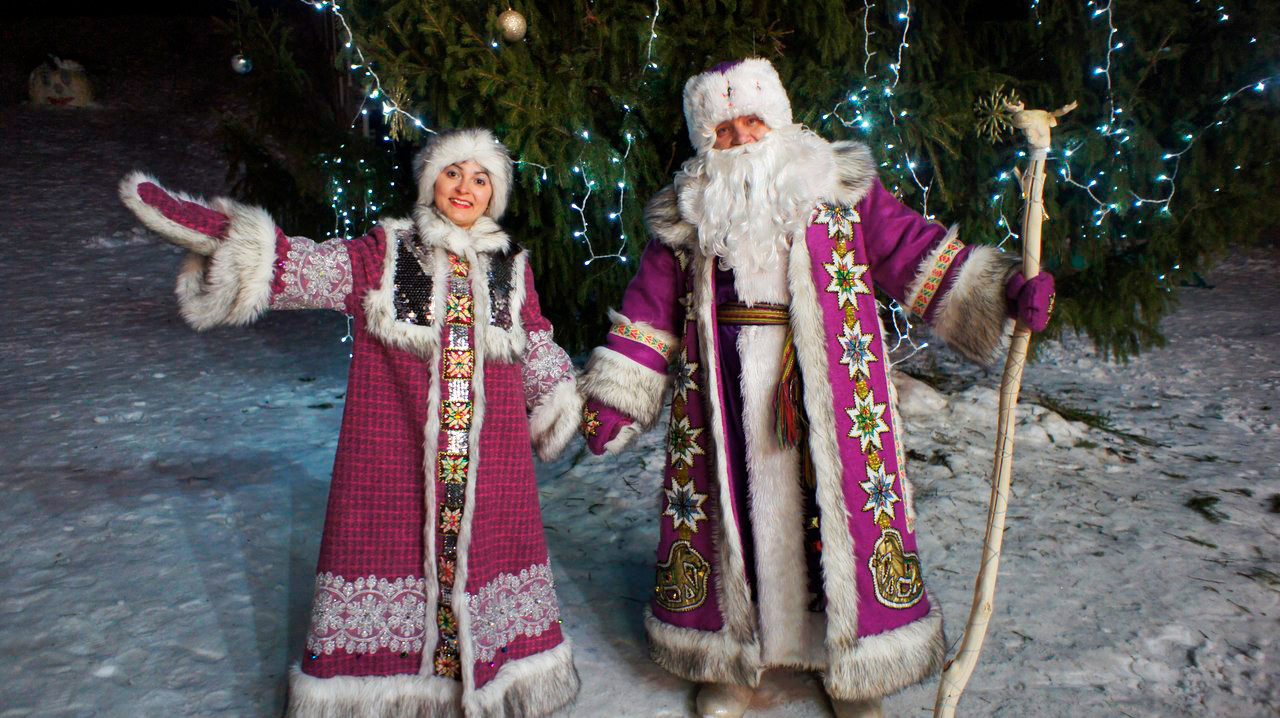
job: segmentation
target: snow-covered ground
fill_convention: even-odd
[[[193,88],[168,76],[119,81],[97,110],[44,112],[12,105],[0,108],[0,299],[9,325],[0,340],[0,647],[9,677],[0,684],[0,716],[274,716],[282,710],[287,666],[301,653],[331,463],[345,391],[345,319],[320,313],[278,313],[249,328],[195,334],[179,320],[171,290],[179,254],[136,226],[114,195],[116,181],[129,169],[147,168],[172,186],[204,195],[222,192],[224,171],[207,117],[191,111]],[[995,615],[979,666],[960,708],[965,716],[1265,716],[1280,707],[1278,663],[1280,462],[1280,247],[1235,255],[1209,277],[1212,289],[1180,289],[1184,307],[1163,325],[1171,344],[1122,366],[1106,361],[1078,340],[1046,346],[1026,374],[1012,499]],[[692,687],[648,661],[640,610],[651,592],[661,458],[659,431],[619,458],[591,458],[579,443],[539,472],[545,521],[568,633],[574,640],[584,689],[570,716],[692,716]],[[966,618],[985,519],[998,374],[960,365],[944,350],[931,349],[909,363],[947,391],[903,379],[903,404],[919,513],[920,548],[932,596],[943,604],[952,642]],[[819,685],[810,675],[769,673],[751,716],[829,716]],[[927,715],[937,684],[930,682],[888,700],[890,716]],[[1036,398],[1108,416],[1115,432],[1087,428],[1036,405]]]

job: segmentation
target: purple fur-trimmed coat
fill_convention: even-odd
[[[122,183],[124,201],[149,227],[192,248],[178,279],[177,292],[184,318],[198,329],[251,322],[270,309],[331,308],[354,316],[353,356],[317,571],[312,617],[302,664],[291,676],[289,712],[296,716],[391,716],[414,715],[518,718],[547,715],[573,700],[580,686],[569,643],[563,635],[541,520],[530,441],[544,457],[558,453],[577,431],[581,406],[567,354],[552,341],[552,327],[541,313],[526,256],[487,215],[465,230],[422,207],[413,219],[388,219],[362,239],[319,243],[283,234],[265,211],[223,199],[211,204],[165,190],[140,173]]]
[[[794,236],[783,263],[752,277],[722,269],[700,250],[696,226],[681,213],[698,202],[698,178],[685,175],[653,198],[645,212],[652,239],[626,292],[605,345],[594,350],[581,384],[585,396],[648,427],[657,420],[666,391],[672,395],[655,592],[645,617],[652,655],[659,664],[688,680],[755,686],[764,668],[782,665],[823,671],[828,694],[845,701],[884,696],[923,679],[939,667],[945,654],[940,611],[926,593],[914,533],[915,517],[876,294],[878,289],[930,324],[952,347],[981,362],[994,358],[1007,331],[1005,281],[1016,265],[989,247],[966,247],[947,229],[906,208],[880,184],[868,148],[855,143],[826,144],[822,164],[831,175],[802,235]],[[719,306],[732,300],[785,304],[802,382],[801,403],[809,424],[803,453],[780,446],[773,430],[773,390],[780,375],[786,326],[740,326],[721,321]],[[826,610],[813,610],[804,542],[806,528],[820,537],[821,588]],[[819,518],[806,511],[801,467],[808,461]]]

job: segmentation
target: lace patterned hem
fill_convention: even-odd
[[[554,342],[551,330],[538,330],[529,332],[523,357],[523,381],[527,407],[530,411],[561,382],[571,379],[573,375],[571,362],[566,352]]]
[[[329,309],[345,311],[345,302],[353,287],[353,274],[347,246],[342,240],[332,240],[317,244],[308,238],[288,238],[289,248],[283,257],[279,257],[281,290],[272,297],[270,308],[275,309]]]
[[[313,652],[328,655],[343,649],[348,653],[371,654],[381,650],[396,652],[422,652],[427,623],[426,606],[426,578],[404,577],[390,581],[376,576],[360,577],[352,581],[326,571],[317,576],[307,648]]]
[[[471,620],[474,659],[481,662],[491,661],[498,652],[521,636],[532,637],[540,635],[559,619],[559,610],[555,595],[552,574],[548,564],[535,564],[517,574],[500,574],[474,594],[467,594],[466,601]]]

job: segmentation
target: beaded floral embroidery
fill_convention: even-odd
[[[556,600],[551,570],[547,564],[534,564],[516,574],[500,574],[474,593],[466,596],[472,634],[473,650],[476,661],[491,661],[497,652],[521,636],[532,637],[540,635],[559,619],[559,608]]]
[[[330,655],[341,649],[350,654],[371,654],[381,650],[395,652],[422,651],[426,625],[426,578],[409,576],[390,580],[373,576],[361,577],[351,580],[327,571],[316,577],[310,633],[307,642],[308,651]]]
[[[350,259],[346,244],[338,239],[318,244],[306,238],[289,238],[289,248],[284,257],[277,261],[283,287],[271,300],[271,309],[293,309],[316,308],[345,311],[345,299],[352,292],[353,278]]]

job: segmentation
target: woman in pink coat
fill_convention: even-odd
[[[283,233],[265,210],[222,198],[209,202],[165,190],[152,178],[137,172],[121,182],[121,199],[148,227],[189,250],[176,287],[183,318],[196,329],[251,323],[270,309],[330,308],[353,316],[355,342],[318,566],[311,622],[303,660],[291,677],[290,716],[543,716],[572,701],[580,685],[567,639],[563,637],[541,521],[530,441],[544,459],[560,452],[577,429],[581,407],[567,354],[552,341],[552,327],[540,312],[527,255],[497,224],[507,204],[513,171],[507,151],[487,130],[463,130],[434,137],[417,159],[419,199],[411,218],[385,219],[365,238],[320,243]]]

